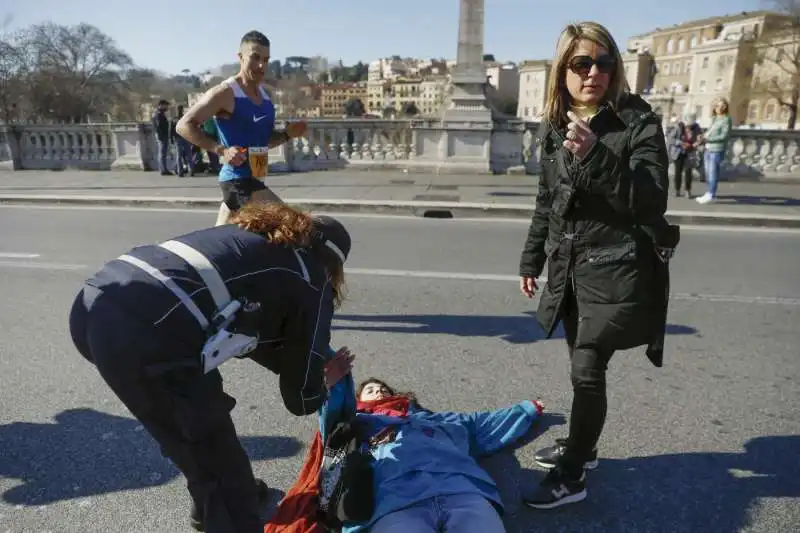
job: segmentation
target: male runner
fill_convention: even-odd
[[[224,163],[219,175],[223,198],[216,225],[226,224],[231,214],[248,201],[281,202],[280,198],[264,184],[268,162],[268,150],[306,133],[306,122],[297,122],[288,124],[284,133],[274,131],[276,113],[275,108],[262,84],[266,67],[270,59],[270,42],[266,36],[256,31],[250,31],[242,37],[239,50],[240,70],[237,75],[212,88],[193,106],[186,113],[176,126],[178,134],[200,148],[218,154]],[[212,116],[217,126],[219,142],[203,132],[202,125]]]

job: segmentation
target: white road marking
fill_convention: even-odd
[[[455,272],[427,271],[405,270],[381,269],[347,268],[345,270],[346,275],[352,274],[357,275],[400,277],[409,277],[439,279],[469,280],[478,281],[518,281],[520,277],[512,275],[490,274],[463,273]]]
[[[40,257],[40,254],[29,253],[7,252],[0,252],[0,259],[32,259]]]
[[[494,281],[519,283],[519,276],[511,275],[453,272],[379,269],[346,268],[345,275],[356,275],[386,277],[404,277],[476,281]],[[744,303],[795,306],[800,306],[800,298],[789,298],[758,296],[728,295],[693,293],[672,293],[671,298],[675,300],[690,301],[702,301],[724,303]],[[537,280],[541,284],[546,282],[548,278],[542,277]]]
[[[30,261],[6,261],[0,260],[0,268],[17,268],[28,269],[51,270],[55,270],[78,271],[88,269],[87,265],[63,263],[36,262]]]
[[[346,274],[357,276],[391,277],[471,281],[484,281],[510,283],[516,284],[519,280],[518,275],[502,274],[478,273],[435,271],[386,269],[346,268]],[[769,305],[800,306],[800,298],[792,298],[761,296],[728,295],[693,293],[672,293],[672,300],[693,301],[702,301],[720,303],[764,304]],[[78,271],[87,270],[90,266],[78,264],[26,261],[0,260],[0,268],[14,268],[40,270],[67,271]],[[543,277],[538,279],[540,284],[545,283],[547,279]]]

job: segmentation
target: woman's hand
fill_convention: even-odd
[[[520,280],[520,289],[523,294],[529,298],[533,298],[535,296],[535,292],[538,288],[535,278],[526,276],[522,276]]]
[[[351,372],[355,355],[351,353],[348,347],[343,347],[338,350],[333,358],[325,364],[325,380],[328,391],[335,386],[340,380]]]
[[[580,119],[574,112],[570,111],[566,114],[571,121],[567,127],[568,130],[566,136],[567,140],[563,142],[563,146],[575,155],[579,160],[584,158],[592,148],[597,140],[596,136],[592,131],[589,125],[585,120]]]

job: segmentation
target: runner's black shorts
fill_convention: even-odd
[[[223,201],[228,208],[232,213],[238,211],[244,204],[248,202],[256,191],[268,189],[263,181],[253,178],[242,178],[230,180],[221,181],[220,186],[223,196]]]

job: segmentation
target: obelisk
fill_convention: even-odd
[[[452,76],[452,91],[449,104],[444,114],[444,121],[492,122],[491,112],[486,103],[485,89],[486,79],[486,74],[483,62],[484,24],[484,0],[460,0],[460,11],[458,41],[456,64]]]

